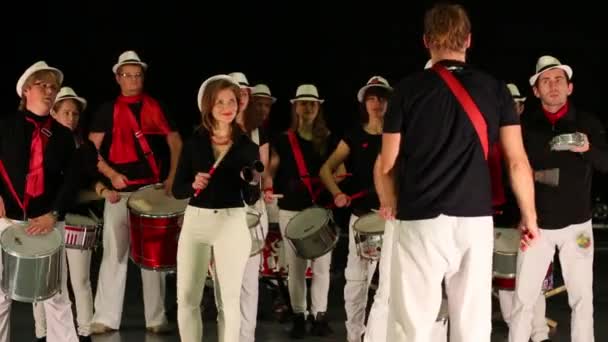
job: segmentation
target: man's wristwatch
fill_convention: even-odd
[[[54,217],[56,222],[60,221],[59,220],[59,212],[55,210],[51,211],[50,214]]]

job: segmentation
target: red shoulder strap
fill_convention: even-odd
[[[129,123],[133,130],[135,135],[146,158],[154,176],[155,182],[158,182],[160,178],[160,171],[157,164],[152,151],[134,115],[129,111],[129,115],[125,115]]]
[[[475,129],[482,146],[485,161],[488,159],[489,145],[487,129],[487,125],[484,118],[479,109],[469,94],[459,81],[444,67],[437,62],[432,68],[434,70],[440,75],[460,103],[467,114]]]
[[[289,141],[297,166],[300,177],[302,181],[303,181],[309,192],[313,202],[315,202],[316,198],[313,191],[312,186],[312,181],[310,176],[308,173],[303,155],[296,136],[294,130],[288,130],[287,134]]]

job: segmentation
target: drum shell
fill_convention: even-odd
[[[130,252],[130,257],[133,262],[143,268],[149,270],[165,272],[175,271],[177,264],[177,252],[179,236],[183,219],[183,213],[168,217],[152,217],[149,215],[141,214],[129,208]]]
[[[65,247],[71,249],[88,250],[95,249],[100,243],[101,238],[102,224],[90,225],[86,225],[70,224],[66,223],[65,228]]]
[[[516,274],[517,264],[517,253],[506,252],[498,251],[494,251],[493,258],[493,273],[494,277],[498,278],[509,279],[515,278]]]
[[[295,239],[289,238],[294,247],[297,255],[305,259],[314,259],[324,255],[333,249],[337,241],[338,232],[337,227],[334,222],[330,220],[323,226],[319,230],[317,234],[305,237],[301,239]]]
[[[61,288],[62,260],[63,250],[63,246],[60,246],[50,254],[33,257],[25,257],[14,254],[2,248],[2,261],[3,265],[1,286],[5,294],[12,299],[21,302],[29,303],[43,301],[55,295]]]

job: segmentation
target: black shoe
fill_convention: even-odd
[[[320,337],[332,335],[333,331],[327,321],[326,316],[324,312],[319,312],[316,317],[312,323],[311,334],[317,336],[322,336]]]
[[[306,323],[305,316],[302,312],[298,314],[294,314],[293,319],[293,326],[290,332],[290,337],[294,339],[300,339],[306,337],[307,333],[306,332]]]
[[[78,335],[79,341],[80,342],[92,342],[92,340],[90,336],[86,336]]]
[[[36,340],[34,341],[39,342],[46,342],[46,337],[42,337],[40,338],[36,338]]]

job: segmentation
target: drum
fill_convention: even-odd
[[[385,225],[385,220],[377,213],[373,212],[360,216],[353,224],[354,239],[356,246],[358,255],[362,258],[370,260],[378,260],[380,257]]]
[[[247,223],[251,236],[252,242],[250,256],[256,255],[260,253],[264,247],[264,235],[263,228],[261,222],[261,213],[252,207],[248,207],[246,216],[247,218]]]
[[[262,250],[262,262],[260,272],[260,277],[271,278],[276,278],[278,277],[287,279],[288,273],[288,266],[285,259],[284,252],[284,243],[279,230],[270,229],[266,237],[264,246]],[[307,279],[311,279],[313,275],[311,262],[309,260],[305,275]]]
[[[43,301],[55,295],[61,288],[63,241],[62,235],[59,230],[55,229],[44,235],[28,235],[25,231],[28,225],[27,223],[18,223],[10,226],[3,231],[0,237],[0,243],[2,247],[2,261],[3,265],[1,287],[5,294],[13,300],[29,303]]]
[[[331,210],[318,207],[311,207],[300,212],[290,219],[286,227],[285,236],[289,240],[298,256],[305,259],[312,259],[317,258],[331,251],[337,244],[339,234],[339,230],[333,218]]]
[[[101,236],[102,224],[92,218],[76,214],[72,214],[68,213],[65,218],[65,247],[73,249],[90,250],[96,248],[100,241]]]
[[[153,184],[141,188],[131,194],[127,201],[127,205],[129,216],[130,242],[130,257],[133,262],[142,268],[157,271],[176,271],[177,250],[179,235],[183,221],[183,216],[189,199],[180,200],[167,196],[161,184]]]
[[[558,135],[551,139],[550,144],[552,151],[562,151],[569,150],[574,147],[582,147],[585,143],[585,139],[582,133],[577,132],[575,133]]]
[[[494,228],[494,241],[493,264],[493,274],[495,286],[500,289],[510,290],[514,290],[517,262],[517,256],[520,245],[520,230],[513,228]]]

